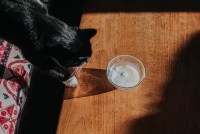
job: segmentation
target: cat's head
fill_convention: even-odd
[[[54,36],[52,42],[53,44],[51,48],[51,54],[57,61],[59,63],[63,66],[66,67],[72,67],[79,66],[85,62],[91,57],[92,53],[91,45],[90,40],[96,33],[96,30],[94,29],[80,29],[76,27],[64,27],[66,28],[61,30],[63,31],[56,36]]]

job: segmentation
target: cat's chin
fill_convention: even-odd
[[[62,82],[64,83],[66,87],[74,88],[78,86],[78,81],[76,77],[74,76],[71,77],[71,78],[65,81]]]

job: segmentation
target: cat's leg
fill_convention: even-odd
[[[45,8],[48,13],[48,9],[49,1],[51,0],[32,0],[43,8]]]
[[[69,72],[65,70],[55,69],[51,70],[47,70],[46,69],[45,74],[49,74],[50,76],[54,76],[53,77],[58,79],[63,82],[64,85],[68,87],[77,87],[78,85],[78,81],[76,77],[75,76],[71,76],[71,74],[69,74]]]
[[[41,0],[41,2],[48,4],[50,1],[51,0]]]
[[[48,5],[50,1],[51,0],[32,0],[42,6]]]
[[[67,69],[62,66],[57,62],[55,60],[56,65],[53,70],[51,70],[48,72],[52,74],[50,75],[58,78],[56,79],[61,79],[59,80],[63,82],[63,84],[64,84],[68,87],[77,87],[78,85],[78,81],[76,77],[75,76],[71,76],[71,73],[69,73],[69,69]]]
[[[38,69],[46,75],[47,75],[59,80],[68,87],[76,87],[78,85],[78,81],[76,77],[74,76],[71,77],[71,72],[70,74],[69,69],[65,68],[58,63],[54,58],[50,57],[35,57],[34,55],[30,55],[30,52],[28,56],[27,56],[29,61],[31,61],[31,63],[35,65]]]
[[[61,81],[67,81],[70,77],[70,75],[68,71],[63,69],[59,69],[58,68],[54,69],[42,70],[40,68],[40,70],[45,73],[45,74],[57,79]]]
[[[43,6],[44,3],[40,0],[33,0],[36,2],[42,6]]]

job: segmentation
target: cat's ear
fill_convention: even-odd
[[[91,38],[96,34],[97,30],[95,29],[81,29],[82,32],[85,38],[90,39]]]

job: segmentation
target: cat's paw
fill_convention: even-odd
[[[78,86],[78,81],[76,77],[74,76],[69,79],[65,81],[62,82],[68,87],[74,88]]]

